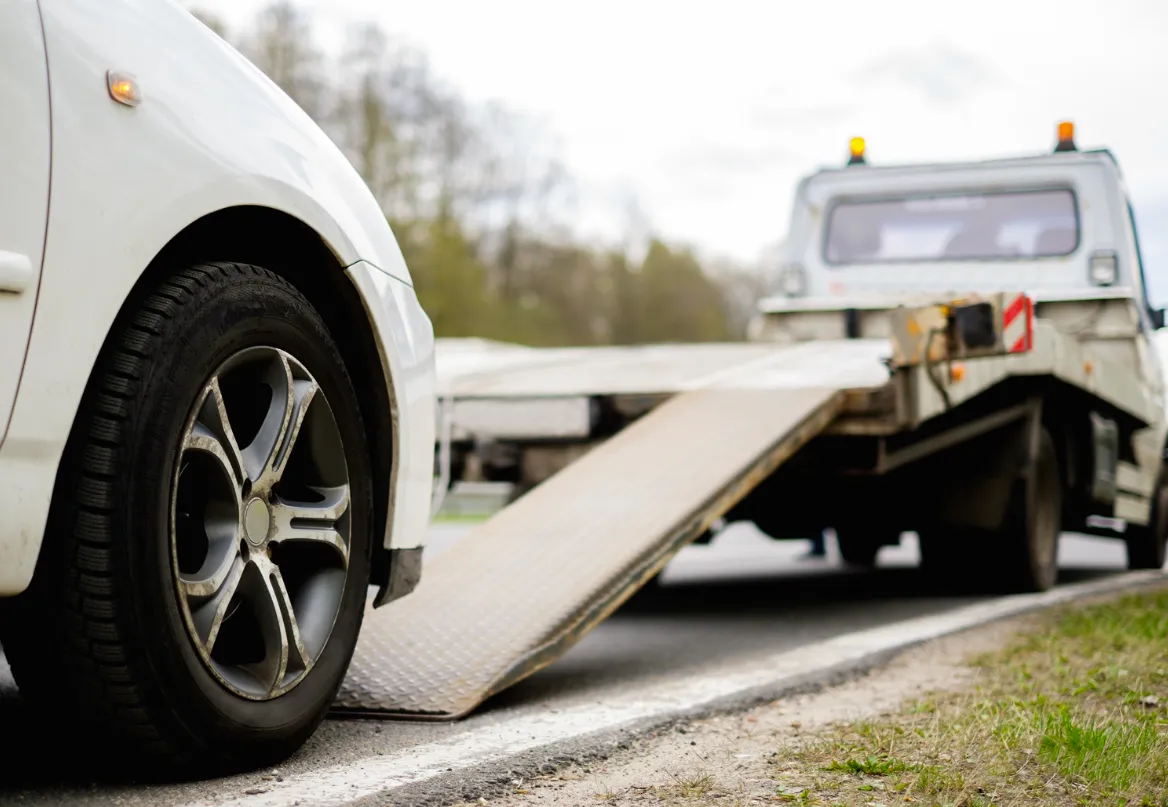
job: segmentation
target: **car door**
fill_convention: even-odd
[[[0,4],[0,444],[6,433],[26,353],[36,301],[46,232],[49,197],[51,142],[48,75],[42,29],[37,0],[3,0]]]

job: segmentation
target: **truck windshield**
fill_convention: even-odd
[[[973,260],[1002,260],[1062,256],[1074,252],[1079,242],[1079,221],[1074,193],[1068,189],[1045,189],[920,196],[885,197],[878,199],[841,201],[831,206],[827,221],[823,258],[830,264]]]

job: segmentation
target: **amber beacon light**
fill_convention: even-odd
[[[850,150],[850,154],[847,165],[861,164],[865,164],[865,150],[866,146],[864,138],[860,137],[855,137],[851,139],[849,146]]]
[[[1059,152],[1078,151],[1074,140],[1075,128],[1073,122],[1067,121],[1063,121],[1058,124],[1057,134],[1058,140],[1054,151]]]

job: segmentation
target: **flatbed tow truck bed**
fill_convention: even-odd
[[[1100,360],[1088,347],[1039,318],[1028,325],[1026,350],[1009,353],[1009,346],[933,358],[931,344],[899,338],[833,339],[786,344],[673,345],[632,348],[535,349],[476,343],[453,343],[438,360],[448,431],[523,440],[524,434],[578,441],[597,429],[601,401],[628,413],[627,422],[470,533],[462,544],[429,564],[415,593],[368,613],[351,668],[334,707],[336,714],[438,720],[462,717],[488,698],[555,660],[656,574],[678,550],[702,534],[815,438],[829,432],[877,441],[874,472],[884,472],[1037,414],[1034,392],[995,396],[1006,385],[1031,378],[1064,395],[1077,395],[1118,424],[1132,448],[1116,462],[1115,516],[1147,522],[1152,490],[1139,466],[1158,465],[1160,436],[1147,427],[1160,421],[1154,402],[1127,366]],[[901,315],[900,326],[926,327],[950,309],[935,305]],[[1001,399],[976,408],[963,403]]]
[[[890,166],[869,165],[862,137],[851,140],[847,165],[811,173],[798,184],[777,272],[778,296],[761,301],[748,344],[540,349],[467,341],[440,344],[440,491],[453,478],[511,479],[522,495],[428,566],[415,593],[368,614],[350,672],[335,705],[338,713],[434,719],[453,719],[554,660],[645,583],[686,543],[701,539],[718,520],[749,520],[774,539],[805,538],[831,527],[848,562],[871,566],[877,548],[917,531],[925,567],[956,583],[972,579],[1013,590],[1042,590],[1056,583],[1059,531],[1095,532],[1125,540],[1130,568],[1164,568],[1168,521],[1163,364],[1150,338],[1165,328],[1165,313],[1149,303],[1134,215],[1117,161],[1108,150],[1078,151],[1071,122],[1062,122],[1051,154],[976,162]]]

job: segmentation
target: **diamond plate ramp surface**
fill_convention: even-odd
[[[656,573],[679,550],[827,424],[841,406],[842,393],[836,388],[700,389],[674,397],[520,498],[427,565],[416,592],[368,614],[349,672],[334,708],[336,712],[437,719],[463,716],[489,696],[525,678],[562,654]]]

